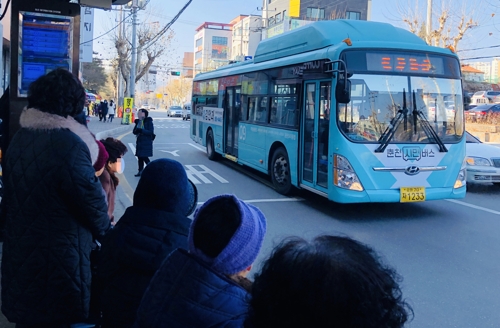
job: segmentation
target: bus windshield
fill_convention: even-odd
[[[337,120],[339,128],[349,140],[356,142],[377,142],[399,112],[404,113],[402,121],[397,128],[390,143],[429,143],[434,142],[422,127],[422,120],[413,117],[414,109],[421,111],[441,140],[446,143],[455,143],[460,141],[464,132],[463,103],[461,81],[458,79],[417,76],[366,74],[354,74],[351,78],[351,102],[347,104],[338,104]],[[405,94],[407,101],[402,101]]]

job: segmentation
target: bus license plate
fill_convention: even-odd
[[[426,200],[426,194],[425,187],[401,187],[400,190],[400,202],[422,202]]]

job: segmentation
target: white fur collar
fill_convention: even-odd
[[[89,149],[93,165],[97,161],[99,150],[94,135],[83,125],[79,123],[73,118],[69,116],[67,118],[54,114],[43,112],[33,108],[25,108],[21,114],[20,119],[20,123],[21,127],[29,129],[38,130],[68,129],[69,130],[81,138],[85,143]]]

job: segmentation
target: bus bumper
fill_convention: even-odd
[[[383,190],[366,190],[362,192],[348,190],[339,188],[335,188],[335,193],[332,201],[340,203],[393,203],[400,202],[400,193],[399,189]],[[448,199],[460,199],[465,197],[466,193],[466,186],[457,189],[451,188],[426,188],[426,201]]]

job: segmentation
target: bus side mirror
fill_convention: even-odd
[[[471,97],[466,95],[466,96],[463,97],[464,109],[465,111],[466,109],[466,111],[470,109],[469,106],[471,103]]]
[[[350,102],[351,90],[351,81],[348,79],[339,78],[337,82],[336,87],[335,94],[337,102],[338,103],[346,104]]]

